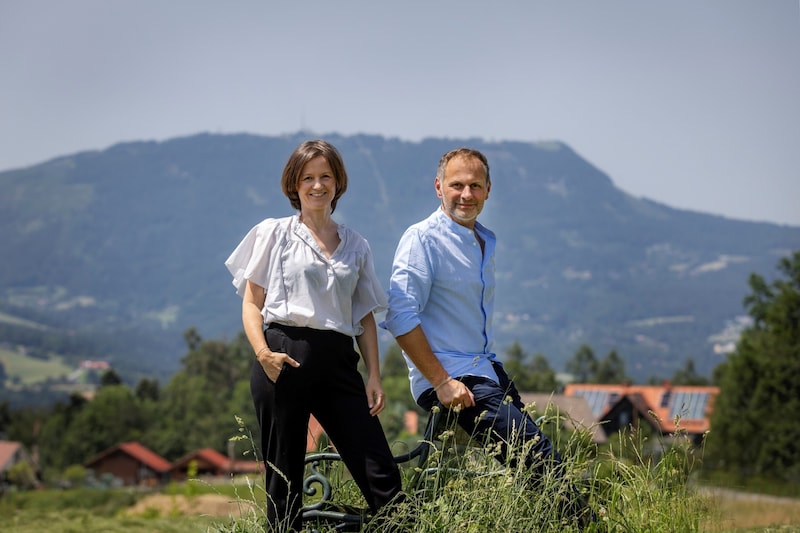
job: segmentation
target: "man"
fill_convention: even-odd
[[[506,443],[532,442],[525,458],[525,463],[539,475],[549,466],[559,467],[561,459],[550,441],[525,412],[517,390],[492,351],[493,337],[492,319],[495,287],[494,267],[495,235],[476,220],[492,188],[487,158],[477,150],[460,148],[446,153],[440,160],[434,184],[441,206],[427,218],[409,227],[401,238],[394,257],[389,292],[389,308],[383,326],[394,335],[408,362],[412,394],[422,408],[429,410],[438,402],[455,413],[460,426],[473,437],[490,439],[500,445],[499,460],[507,458]]]

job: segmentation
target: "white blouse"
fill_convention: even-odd
[[[233,283],[239,295],[243,295],[247,279],[266,289],[266,297],[262,313],[266,325],[274,322],[286,325],[336,331],[351,336],[361,335],[364,331],[359,321],[369,313],[383,311],[387,306],[386,295],[375,274],[372,253],[368,243],[360,234],[342,225],[337,226],[340,243],[329,259],[323,254],[314,238],[296,214],[290,217],[266,219],[250,230],[224,263],[233,276]]]

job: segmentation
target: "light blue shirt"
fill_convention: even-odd
[[[495,274],[494,256],[496,241],[495,234],[477,222],[474,229],[484,242],[484,251],[472,230],[456,223],[439,209],[426,219],[409,227],[400,239],[394,258],[388,294],[389,306],[385,321],[381,325],[396,337],[405,334],[420,324],[432,349],[450,376],[473,375],[498,380],[490,362],[497,356],[492,352],[493,342],[492,320],[495,288]],[[432,385],[404,354],[407,361],[412,395],[416,398]]]

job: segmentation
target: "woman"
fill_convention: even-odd
[[[386,308],[386,296],[375,275],[371,251],[366,240],[353,230],[340,225],[331,218],[338,201],[347,189],[347,176],[342,158],[334,146],[321,140],[303,142],[288,159],[281,180],[282,190],[299,213],[290,217],[266,219],[251,229],[225,263],[234,277],[233,284],[243,299],[242,318],[245,333],[256,356],[251,375],[251,392],[261,432],[261,447],[266,470],[267,507],[270,524],[299,530],[307,430],[310,414],[314,415],[333,442],[373,513],[401,491],[400,475],[377,416],[385,406],[385,396],[381,387],[376,322],[372,312]],[[358,355],[353,346],[354,336],[368,371],[366,387],[357,369]]]

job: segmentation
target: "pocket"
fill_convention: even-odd
[[[288,353],[287,348],[286,335],[280,329],[274,328],[268,328],[265,332],[265,339],[270,350],[274,352]],[[265,370],[264,374],[267,380],[276,385],[281,378],[287,365],[285,362],[281,367],[278,375],[274,381],[269,376]]]

